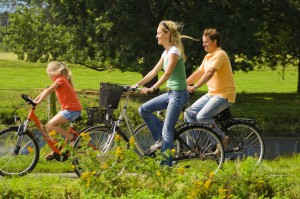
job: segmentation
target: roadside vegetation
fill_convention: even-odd
[[[299,198],[300,189],[299,185],[300,179],[299,170],[300,156],[296,154],[286,157],[279,157],[274,160],[265,160],[260,165],[256,165],[253,159],[226,161],[223,168],[215,174],[209,173],[204,173],[200,170],[175,166],[171,168],[159,167],[154,159],[141,159],[130,149],[121,151],[127,161],[126,168],[122,173],[124,163],[120,161],[112,167],[99,161],[99,168],[92,168],[80,178],[62,174],[74,172],[71,161],[61,162],[54,161],[48,162],[41,158],[49,152],[50,148],[44,147],[41,152],[41,157],[39,162],[33,173],[22,177],[4,178],[0,176],[0,198],[108,198],[175,198],[275,198]],[[299,120],[300,95],[295,93],[296,79],[296,69],[288,68],[285,72],[285,79],[281,79],[280,72],[266,69],[245,73],[240,71],[235,73],[237,88],[237,102],[232,108],[232,112],[235,117],[243,117],[256,119],[257,124],[263,131],[263,135],[294,136],[299,136],[300,132]],[[17,60],[14,54],[0,53],[0,81],[1,85],[0,100],[0,125],[1,129],[13,123],[12,116],[17,113],[23,120],[28,112],[28,106],[19,96],[24,93],[34,97],[44,88],[51,83],[45,71],[46,64],[25,62]],[[99,82],[113,82],[131,85],[141,78],[139,73],[112,71],[105,71],[99,72],[80,66],[71,65],[76,90],[84,107],[99,106]],[[133,102],[129,109],[130,115],[136,126],[142,122],[137,110],[139,105],[153,96],[145,96],[137,94],[131,97]],[[48,120],[47,104],[46,102],[37,107],[37,113],[44,123]],[[190,103],[206,92],[206,88],[202,88],[197,93],[191,96]],[[112,151],[111,157],[115,157],[115,151]],[[86,121],[86,114],[84,110],[83,115]]]
[[[85,199],[94,198],[116,198],[129,199],[133,198],[138,199],[150,198],[157,199],[176,199],[180,198],[193,199],[198,198],[204,199],[208,198],[221,199],[229,198],[233,199],[244,198],[257,199],[255,198],[292,199],[296,199],[300,197],[300,176],[299,172],[300,156],[296,154],[289,157],[281,157],[271,161],[264,161],[260,164],[256,165],[255,159],[249,158],[245,160],[226,161],[222,169],[215,173],[205,173],[199,169],[180,167],[174,164],[174,167],[162,167],[158,165],[156,160],[152,158],[141,158],[135,154],[132,145],[128,150],[118,147],[114,149],[108,157],[100,162],[95,162],[95,158],[87,157],[87,162],[91,161],[98,164],[98,167],[83,173],[81,178],[62,174],[65,170],[60,167],[56,167],[56,164],[41,162],[40,163],[51,169],[55,174],[48,174],[38,168],[32,173],[22,177],[4,178],[0,177],[0,193],[1,198],[41,198],[45,199],[50,198],[81,198]],[[69,165],[70,172],[72,168],[70,162],[60,163],[61,164]],[[114,164],[111,164],[110,159],[114,159]]]

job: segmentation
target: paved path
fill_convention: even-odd
[[[41,177],[46,176],[61,177],[77,178],[79,177],[74,173],[31,173],[26,175],[30,176]],[[0,179],[4,179],[4,177],[2,176],[0,176]]]

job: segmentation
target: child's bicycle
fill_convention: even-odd
[[[54,158],[58,161],[66,161],[69,157],[69,152],[65,151],[60,147],[57,146],[55,141],[52,141],[38,118],[35,113],[35,109],[36,105],[27,95],[23,94],[21,96],[31,107],[27,118],[24,122],[17,126],[12,126],[0,131],[0,175],[5,176],[10,176],[17,175],[22,176],[32,171],[38,163],[40,154],[39,138],[35,134],[29,127],[29,123],[33,122],[40,132],[41,132],[42,136],[48,145],[54,152]],[[74,121],[70,122],[68,132],[78,137],[81,132],[86,132],[86,130],[76,131],[74,127],[74,123],[81,120],[81,116]]]
[[[100,105],[104,107],[98,107],[102,123],[103,121],[107,121],[102,115],[112,114],[112,111],[118,107],[121,96],[124,93],[126,98],[123,104],[120,115],[116,121],[111,120],[112,117],[108,117],[110,121],[105,123],[106,125],[91,127],[93,133],[88,135],[94,136],[98,138],[97,147],[100,151],[100,156],[97,161],[101,161],[102,157],[108,153],[114,144],[114,139],[118,134],[124,141],[128,142],[130,137],[134,137],[136,148],[136,152],[141,156],[149,156],[154,153],[149,154],[148,151],[155,142],[150,131],[144,123],[134,130],[128,115],[127,108],[130,100],[129,95],[138,89],[129,87],[116,84],[106,83],[101,83],[100,92]],[[183,124],[175,133],[174,147],[176,151],[173,157],[173,162],[184,167],[193,167],[207,173],[216,172],[221,166],[224,160],[224,151],[222,143],[219,137],[211,128],[207,127],[203,124]],[[78,176],[81,176],[83,172],[88,171],[89,168],[84,168],[84,164],[80,164],[86,161],[86,155],[85,151],[76,153],[76,160],[73,164],[75,165],[75,171]],[[82,136],[79,136],[74,145],[75,150],[79,151],[85,145]],[[124,120],[129,137],[126,134],[121,125]],[[219,147],[219,153],[215,153],[217,147]],[[89,117],[93,117],[93,115],[89,115]],[[96,108],[94,112],[96,114]]]

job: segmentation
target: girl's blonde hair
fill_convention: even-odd
[[[193,39],[191,40],[200,41],[189,36],[183,35],[180,34],[179,29],[182,29],[183,27],[183,25],[182,24],[171,21],[165,20],[167,21],[162,21],[160,22],[158,27],[160,27],[165,33],[170,32],[170,43],[175,46],[179,49],[182,55],[183,60],[186,61],[186,56],[184,52],[184,48],[181,39],[184,38]]]
[[[47,71],[48,75],[56,76],[60,76],[61,75],[67,78],[67,79],[73,88],[73,86],[71,72],[68,68],[66,64],[64,62],[54,61],[52,62],[50,62],[47,67]]]

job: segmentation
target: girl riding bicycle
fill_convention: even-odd
[[[73,87],[72,81],[71,74],[65,63],[63,62],[54,61],[48,64],[47,68],[47,72],[49,77],[53,82],[51,86],[44,90],[34,101],[38,105],[45,99],[53,92],[55,91],[59,102],[61,106],[61,110],[46,124],[46,130],[48,134],[53,131],[62,135],[67,138],[69,142],[74,142],[77,138],[71,134],[66,130],[60,126],[79,117],[81,114],[82,107],[79,101],[76,93]],[[54,159],[54,153],[53,151],[44,157],[48,160]]]

